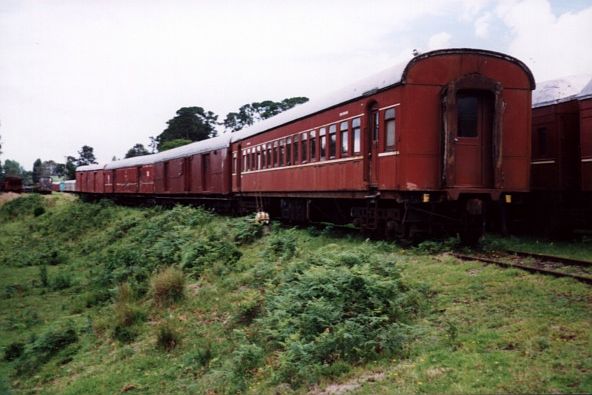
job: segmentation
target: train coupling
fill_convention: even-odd
[[[483,211],[483,201],[480,199],[476,198],[472,198],[467,200],[466,205],[466,212],[471,215],[481,215]]]

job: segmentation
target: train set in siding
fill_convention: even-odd
[[[107,197],[117,201],[180,202],[185,201],[240,213],[266,210],[272,217],[292,222],[325,221],[341,224],[351,223],[362,229],[409,239],[417,236],[443,232],[458,233],[466,243],[475,243],[482,234],[487,213],[494,208],[511,204],[514,197],[529,192],[531,157],[531,95],[535,85],[533,75],[525,64],[513,57],[492,51],[472,49],[446,49],[421,54],[402,64],[360,81],[324,98],[306,103],[242,130],[155,154],[95,165],[79,167],[76,172],[77,193],[91,199]]]

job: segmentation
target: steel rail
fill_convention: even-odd
[[[453,256],[462,260],[471,260],[494,264],[504,267],[516,268],[535,273],[551,275],[558,277],[568,277],[588,284],[592,284],[592,276],[589,276],[567,273],[555,270],[521,264],[522,263],[514,263],[478,256],[456,253],[452,253]],[[574,261],[566,258],[552,257],[568,261]],[[529,257],[536,257],[527,253],[523,253]],[[536,254],[540,257],[547,257],[543,255]],[[575,261],[578,262],[586,262],[584,261]]]

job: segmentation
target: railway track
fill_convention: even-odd
[[[461,260],[474,260],[497,265],[504,267],[516,268],[535,273],[539,273],[559,277],[568,277],[592,285],[592,262],[547,255],[532,253],[512,251],[499,251],[490,253],[475,253],[471,254],[459,253],[453,253],[452,255]]]

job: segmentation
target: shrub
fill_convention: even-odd
[[[237,393],[245,392],[247,380],[254,374],[256,368],[262,363],[264,355],[264,350],[256,344],[250,343],[243,344],[238,345],[238,348],[233,352],[231,361],[232,369],[230,378],[231,380],[231,385],[230,392]]]
[[[212,267],[217,264],[221,266],[217,270],[222,273],[229,269],[234,267],[235,263],[239,261],[242,255],[241,251],[233,244],[226,239],[223,235],[215,234],[210,234],[204,239],[187,244],[183,249],[181,263],[182,269],[190,271],[195,277],[200,276],[203,271],[206,267]]]
[[[72,286],[72,277],[70,274],[66,273],[59,273],[54,276],[51,286],[52,290],[61,290],[66,289]]]
[[[35,207],[34,211],[33,212],[34,217],[38,217],[44,214],[45,212],[45,208],[43,207]]]
[[[295,256],[297,247],[296,233],[292,230],[276,233],[268,238],[268,243],[264,252],[264,254],[268,260],[273,260],[279,258],[284,260],[288,260]]]
[[[140,307],[133,303],[133,293],[128,283],[123,283],[118,286],[116,294],[116,300],[113,307],[115,315],[115,322],[111,334],[112,338],[125,343],[133,341],[139,333],[138,324],[146,320],[146,312]]]
[[[0,219],[14,219],[24,217],[33,213],[36,208],[42,207],[44,203],[44,199],[40,195],[36,194],[28,194],[15,199],[9,201],[0,207]]]
[[[185,278],[183,272],[176,268],[172,267],[169,267],[164,270],[154,275],[151,281],[151,288],[153,297],[156,304],[160,306],[165,306],[181,300],[184,296],[185,286]]]
[[[296,384],[307,380],[314,381],[317,376],[342,370],[343,366],[333,369],[332,365],[336,363],[359,363],[398,353],[410,334],[409,322],[421,309],[421,291],[407,287],[401,280],[399,272],[393,263],[385,262],[359,251],[357,256],[342,254],[334,258],[327,255],[313,255],[307,261],[294,263],[283,276],[280,283],[269,286],[264,315],[256,321],[270,348],[279,350],[279,366],[275,380]]]
[[[253,217],[249,217],[237,222],[234,226],[235,235],[234,236],[234,240],[237,244],[242,245],[249,244],[260,238],[263,234],[263,225],[260,224],[254,221]]]
[[[39,274],[40,282],[43,287],[48,287],[49,285],[48,270],[46,265],[44,265],[39,268]]]
[[[20,357],[24,349],[24,344],[20,342],[13,342],[6,347],[4,354],[4,360],[7,361],[12,361]]]
[[[78,338],[77,334],[71,323],[63,325],[55,326],[48,328],[42,333],[27,344],[21,356],[18,360],[16,366],[16,373],[20,375],[33,373],[61,351],[71,344],[77,342]]]
[[[157,329],[156,344],[157,348],[169,352],[173,350],[180,342],[180,335],[178,331],[173,327],[171,323],[167,322],[164,322],[159,325]]]

